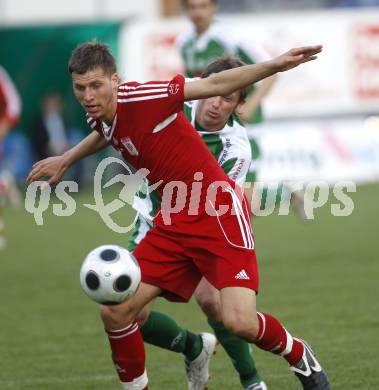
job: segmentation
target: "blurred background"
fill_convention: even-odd
[[[330,201],[317,214],[314,221],[300,222],[295,216],[258,218],[254,226],[259,253],[263,293],[259,297],[262,307],[279,315],[292,330],[313,342],[332,379],[333,389],[379,389],[377,370],[377,331],[379,324],[377,301],[379,269],[377,262],[379,166],[379,0],[220,0],[218,18],[244,40],[259,43],[272,57],[296,46],[322,43],[325,49],[318,60],[280,76],[263,103],[265,122],[248,126],[249,135],[258,139],[261,147],[259,179],[266,182],[289,180],[337,182],[351,180],[359,185],[353,195],[355,209],[351,216],[341,218],[331,217]],[[0,253],[0,294],[3,298],[2,330],[0,334],[0,389],[118,389],[117,383],[95,305],[84,297],[80,290],[78,275],[81,260],[94,246],[106,243],[126,244],[126,237],[109,231],[98,216],[79,205],[91,202],[93,172],[100,157],[89,158],[70,171],[69,176],[79,183],[76,214],[69,218],[57,218],[47,210],[44,226],[37,226],[23,206],[27,174],[35,160],[64,151],[89,133],[82,109],[73,97],[67,62],[73,48],[83,41],[97,39],[111,45],[123,80],[143,81],[169,78],[185,69],[174,41],[190,24],[180,0],[71,0],[59,1],[37,0],[0,0],[0,65],[7,73],[19,94],[21,108],[4,140],[1,170],[9,174],[20,196],[13,197],[14,207],[5,208],[7,246]],[[183,368],[172,354],[149,348],[149,372],[155,389],[184,389]],[[297,383],[285,373],[284,364],[257,351],[255,356],[270,389],[296,389]],[[238,381],[225,354],[220,353],[213,364],[213,389],[239,388]],[[161,306],[194,330],[203,330],[206,324],[197,307],[191,303],[193,311],[161,302]],[[119,215],[120,219],[133,220],[130,208]]]
[[[280,76],[263,104],[266,121],[253,129],[263,149],[260,180],[291,179],[307,180],[315,178],[332,182],[339,179],[352,179],[359,182],[376,181],[379,177],[378,122],[375,118],[379,105],[379,19],[378,0],[320,0],[316,1],[290,0],[261,1],[257,0],[219,1],[219,19],[226,22],[233,31],[247,41],[258,42],[272,57],[294,46],[317,43],[324,44],[324,52],[317,62]],[[59,101],[59,111],[64,122],[65,139],[60,137],[62,144],[71,145],[88,132],[81,109],[73,97],[67,68],[67,60],[72,49],[80,42],[95,38],[110,44],[117,59],[120,72],[125,80],[167,79],[184,70],[175,42],[178,35],[191,24],[183,14],[181,0],[143,0],[125,3],[121,0],[88,0],[77,2],[70,0],[53,4],[45,1],[0,0],[0,63],[14,81],[22,100],[21,116],[18,126],[8,135],[5,146],[5,163],[14,173],[18,182],[23,182],[33,160],[38,157],[35,132],[37,118],[48,95],[55,95]],[[79,179],[87,181],[86,174]]]

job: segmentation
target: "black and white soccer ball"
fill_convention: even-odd
[[[123,302],[135,294],[141,280],[141,273],[139,265],[133,255],[126,249],[116,245],[103,245],[91,251],[86,257],[82,265],[80,272],[80,283],[85,293],[93,300],[101,304],[108,305],[116,305]]]

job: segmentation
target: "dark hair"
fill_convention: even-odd
[[[209,76],[214,73],[218,73],[227,70],[247,65],[237,57],[233,57],[229,55],[225,55],[219,58],[218,58],[209,64],[205,69],[201,77],[205,78]],[[248,93],[248,88],[240,88],[240,94],[239,101],[241,102],[245,100]]]
[[[109,46],[95,41],[88,42],[78,45],[73,51],[69,60],[68,69],[70,74],[74,73],[82,74],[99,67],[103,70],[105,74],[110,75],[116,73],[116,66],[115,59],[111,53]]]

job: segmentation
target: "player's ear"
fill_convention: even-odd
[[[119,84],[120,80],[119,75],[117,73],[113,73],[115,74],[112,74],[111,79],[112,86],[113,88],[117,88]]]
[[[239,102],[236,106],[235,110],[234,111],[238,114],[236,115],[241,115],[243,112],[245,105],[246,101],[244,100],[243,100]]]

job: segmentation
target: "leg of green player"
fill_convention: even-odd
[[[151,311],[148,315],[143,324],[141,324],[141,318],[139,318],[140,328],[144,341],[150,344],[175,352],[184,354],[189,360],[193,360],[200,354],[203,345],[201,336],[190,332],[182,328],[170,317],[163,313],[156,311]]]
[[[257,370],[251,354],[252,349],[250,344],[238,337],[231,334],[225,327],[222,321],[214,321],[208,318],[208,323],[212,328],[218,340],[226,351],[239,375],[241,384],[245,388],[253,384],[260,383],[262,379]]]

